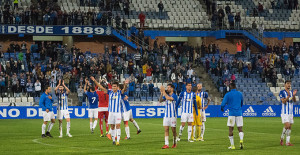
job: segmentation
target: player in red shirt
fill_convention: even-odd
[[[106,136],[108,133],[109,128],[108,123],[108,117],[109,113],[108,110],[109,96],[108,94],[103,92],[103,91],[98,90],[96,86],[97,93],[99,97],[99,101],[98,108],[99,110],[98,115],[99,121],[100,119],[99,123],[101,134],[100,138],[101,137],[104,137],[103,132],[103,119],[105,116],[106,132]],[[109,87],[106,83],[102,82],[101,85],[106,88]]]

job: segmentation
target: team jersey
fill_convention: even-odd
[[[282,106],[281,114],[288,114],[293,115],[293,100],[292,102],[293,94],[291,90],[290,92],[290,96],[289,100],[284,104],[281,100]],[[285,98],[289,95],[288,94],[286,90],[282,90],[282,92],[281,90],[279,94],[280,98],[281,99]]]
[[[99,97],[99,102],[98,107],[106,107],[107,109],[109,100],[109,96],[106,92],[105,94],[104,91],[100,91],[98,90],[96,91]]]
[[[182,113],[187,113],[192,114],[193,112],[193,106],[192,106],[194,103],[194,106],[197,107],[196,100],[196,94],[193,92],[188,93],[187,91],[182,91],[184,92],[181,92],[178,100],[176,104],[178,106],[176,106],[177,108],[180,103],[182,106]],[[198,108],[196,108],[194,108],[196,109]],[[198,112],[197,113],[198,115]]]
[[[89,102],[89,109],[94,109],[98,108],[98,104],[99,100],[98,102],[99,98],[97,92],[95,91],[94,93],[90,92],[85,92],[88,98]]]
[[[202,108],[202,98],[196,95],[196,99],[197,107],[199,110],[201,106]]]
[[[122,94],[121,90],[116,90],[118,91],[114,93],[112,90],[108,90],[109,98],[109,107],[108,105],[109,112],[117,113],[121,113],[121,102],[122,98],[121,94]]]
[[[131,108],[131,107],[128,100],[124,100],[124,97],[128,96],[127,93],[125,93],[120,96],[122,96],[121,107],[121,112],[126,112],[132,109]]]
[[[173,101],[167,100],[166,99],[164,95],[163,98],[163,100],[166,100],[165,103],[165,108],[164,117],[169,118],[176,117],[176,102],[178,98],[176,94],[174,93],[170,96],[169,94],[168,96],[173,98]]]
[[[229,111],[229,116],[242,116],[243,97],[242,93],[236,90],[237,89],[233,89],[225,95],[221,104],[221,109],[224,109],[227,104]]]
[[[206,92],[200,91],[202,92],[195,94],[201,98],[202,111],[204,109],[205,105],[205,99],[209,98],[208,97],[208,93]]]
[[[56,95],[58,98],[58,103],[57,110],[68,110],[68,93],[67,95],[64,91],[64,93],[57,93]]]

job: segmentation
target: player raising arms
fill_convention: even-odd
[[[44,121],[42,125],[42,138],[45,138],[47,136],[52,138],[52,134],[51,136],[50,132],[55,122],[55,117],[53,111],[53,100],[51,94],[50,96],[51,88],[50,86],[45,86],[45,93],[43,93],[41,97],[39,102],[39,106],[42,108],[43,120]],[[48,121],[51,121],[48,126],[48,130],[47,131],[45,136],[45,134],[46,126]]]
[[[202,126],[200,126],[201,128],[201,132],[200,139],[197,140],[204,141],[205,124],[206,120],[206,115],[205,111],[208,107],[209,104],[211,100],[208,96],[208,93],[203,91],[202,90],[202,83],[199,83],[197,86],[197,90],[196,95],[200,97],[201,99],[201,115]],[[205,99],[207,100],[207,104],[205,106]]]
[[[56,95],[58,98],[57,115],[59,122],[59,128],[60,134],[59,138],[61,138],[63,137],[62,130],[62,122],[63,118],[65,118],[67,122],[67,130],[66,134],[68,137],[72,137],[73,136],[69,133],[70,129],[70,117],[68,109],[68,95],[70,92],[70,91],[65,85],[63,80],[62,84],[60,79],[59,82],[59,83],[55,89]]]
[[[281,137],[280,144],[284,146],[283,141],[286,134],[286,146],[292,146],[294,145],[290,143],[290,141],[291,127],[294,122],[293,117],[293,102],[296,102],[296,98],[295,98],[297,91],[298,90],[294,90],[292,93],[291,86],[291,82],[291,81],[289,80],[285,81],[285,89],[281,91],[279,95],[281,100],[282,105],[281,116],[282,122],[284,125],[284,126]]]
[[[114,145],[120,145],[119,142],[121,134],[120,126],[121,120],[121,101],[122,97],[121,96],[127,88],[127,84],[128,82],[126,79],[125,84],[123,91],[119,90],[119,83],[117,82],[113,82],[112,85],[112,90],[108,90],[99,84],[94,78],[95,77],[91,77],[91,80],[94,81],[97,86],[103,91],[108,94],[109,94],[109,108],[108,106],[109,111],[108,124],[112,125],[111,126],[111,136]],[[117,142],[115,142],[115,127],[117,131]]]
[[[159,101],[161,102],[166,101],[165,104],[165,110],[163,122],[163,125],[165,129],[165,145],[161,148],[164,149],[168,149],[169,147],[169,127],[171,127],[173,135],[173,144],[172,148],[176,148],[176,123],[177,121],[176,108],[177,95],[173,92],[175,88],[175,86],[171,84],[168,84],[167,88],[167,92],[169,93],[166,93],[165,89],[162,85],[160,88],[161,94]]]
[[[99,118],[99,122],[100,130],[101,134],[100,137],[104,137],[103,132],[103,119],[105,116],[106,133],[107,136],[109,128],[108,121],[108,115],[109,117],[108,107],[109,95],[103,91],[99,90],[98,89],[97,87],[96,91],[99,97],[99,106],[98,104],[99,110],[98,114]],[[106,88],[108,87],[106,83],[106,82],[102,81],[104,82],[101,82],[101,85]]]
[[[137,123],[133,118],[131,107],[128,100],[128,95],[126,91],[128,90],[124,90],[124,92],[122,96],[121,109],[123,115],[123,119],[125,127],[126,137],[125,139],[130,139],[130,129],[128,123],[128,121],[131,121],[137,129],[137,133],[138,135],[141,131]],[[124,87],[124,86],[122,83],[120,86],[119,86],[122,91]]]
[[[233,130],[236,123],[239,133],[240,141],[240,147],[242,150],[244,146],[243,144],[243,140],[244,134],[242,129],[243,125],[242,109],[243,103],[243,97],[242,93],[236,90],[236,86],[235,83],[230,83],[229,88],[230,86],[230,92],[226,93],[221,104],[221,111],[224,112],[225,105],[227,105],[229,110],[229,113],[227,125],[229,128],[229,138],[231,145],[228,149],[235,149],[234,143]]]
[[[85,82],[84,91],[88,98],[89,104],[89,108],[88,112],[89,112],[88,116],[90,119],[90,127],[91,133],[94,133],[94,129],[95,129],[97,125],[98,115],[98,99],[99,99],[98,95],[95,90],[95,87],[91,87],[90,85],[89,90],[90,90],[88,93],[87,89],[87,85],[89,85],[90,84],[88,79],[85,79]],[[93,119],[94,117],[94,121],[93,123]]]
[[[185,123],[188,122],[188,141],[191,142],[195,142],[191,140],[192,126],[193,120],[194,122],[193,113],[193,103],[194,105],[194,110],[196,111],[196,115],[198,115],[197,105],[196,100],[196,94],[190,90],[192,89],[192,83],[187,83],[186,87],[186,91],[181,92],[176,104],[176,110],[177,110],[180,103],[182,106],[181,111],[182,109],[181,120],[181,124],[179,132],[179,136],[177,138],[178,141],[180,141],[180,137],[185,126]]]

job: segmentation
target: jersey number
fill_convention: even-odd
[[[94,103],[96,99],[96,97],[92,97],[92,101],[93,99],[92,103]]]

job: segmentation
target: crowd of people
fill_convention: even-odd
[[[186,87],[184,86],[187,81],[192,82],[196,85],[196,74],[192,68],[193,60],[198,57],[196,53],[197,48],[191,47],[186,44],[179,46],[169,46],[166,44],[157,45],[157,39],[154,43],[154,48],[138,50],[133,54],[128,54],[126,45],[120,44],[113,44],[111,47],[105,44],[105,48],[95,52],[104,53],[92,55],[89,49],[84,52],[80,49],[73,46],[69,49],[63,44],[51,42],[34,42],[30,44],[24,42],[20,45],[16,42],[11,42],[10,46],[5,52],[1,51],[0,58],[1,62],[6,65],[0,65],[0,93],[1,97],[7,96],[10,97],[28,96],[33,97],[38,97],[40,93],[44,91],[44,85],[49,85],[54,89],[59,79],[63,79],[65,84],[69,87],[72,93],[77,93],[80,99],[84,98],[83,87],[85,77],[93,76],[97,79],[104,78],[108,81],[118,80],[119,81],[124,77],[130,79],[129,89],[130,97],[139,98],[147,92],[153,97],[154,91],[154,82],[173,83],[176,87],[176,92],[179,92]],[[4,54],[9,54],[10,61],[4,59]]]
[[[272,83],[273,87],[276,87],[277,81],[277,74],[282,74],[285,79],[291,79],[294,75],[295,69],[299,68],[300,64],[300,51],[299,46],[296,42],[294,45],[292,43],[288,45],[285,41],[282,44],[278,43],[274,44],[273,46],[269,43],[265,52],[263,52],[251,56],[247,56],[247,51],[251,51],[250,50],[251,43],[246,41],[245,48],[238,47],[237,51],[242,49],[240,57],[249,58],[244,61],[237,55],[231,58],[227,51],[221,53],[218,60],[214,55],[210,58],[206,58],[204,64],[206,71],[220,78],[217,84],[218,87],[223,87],[228,85],[232,81],[236,80],[235,74],[242,74],[245,78],[249,78],[251,74],[259,74],[263,82],[268,82]],[[210,50],[204,47],[203,49],[208,51]],[[217,53],[217,51],[212,51],[213,52],[210,54]],[[216,44],[212,46],[217,46]]]

